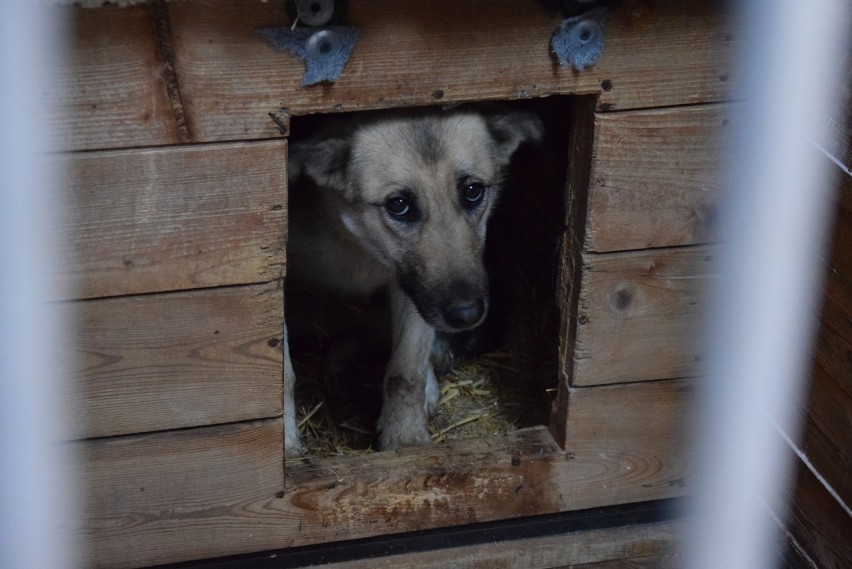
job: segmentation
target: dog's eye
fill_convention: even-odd
[[[409,217],[413,211],[411,202],[407,197],[398,195],[388,198],[385,202],[384,206],[387,212],[394,217],[403,219]]]
[[[467,208],[472,208],[479,204],[484,198],[486,190],[486,186],[480,182],[471,182],[463,185],[462,190],[463,205]]]

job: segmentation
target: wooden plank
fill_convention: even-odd
[[[714,249],[710,246],[700,246],[618,253],[582,255],[583,272],[577,312],[577,333],[572,360],[563,361],[570,367],[564,371],[574,385],[594,385],[695,376],[700,358],[697,336],[703,323],[704,293],[709,279]]]
[[[147,6],[134,6],[123,8],[104,6],[96,10],[84,10],[78,7],[55,7],[62,11],[64,21],[70,23],[70,48],[64,54],[61,66],[52,73],[57,86],[46,112],[58,147],[66,149],[88,149],[169,144],[179,142],[178,131],[163,78],[155,37],[155,25]]]
[[[56,241],[63,244],[63,277],[72,283],[67,292],[71,297],[89,298],[269,281],[283,276],[286,221],[286,140],[262,142],[82,153],[54,158],[54,166],[62,168],[68,189],[67,210]]]
[[[260,285],[87,301],[73,304],[66,334],[68,357],[73,366],[65,399],[71,425],[70,437],[98,437],[206,425],[282,415],[282,354],[283,292],[278,283]]]
[[[79,454],[79,479],[85,483],[85,494],[79,502],[81,521],[73,523],[82,540],[82,566],[94,568],[130,568],[175,561],[249,552],[263,549],[280,531],[271,512],[283,488],[283,421],[271,420],[149,435],[81,442],[74,445]]]
[[[319,569],[406,569],[414,566],[420,569],[545,569],[566,566],[588,569],[603,569],[674,568],[675,564],[663,564],[663,560],[671,558],[670,552],[675,548],[683,532],[683,521],[668,521],[649,524],[585,531],[554,536],[502,541],[484,544],[454,547],[447,549],[400,554],[383,557],[310,565]]]
[[[300,85],[305,67],[295,56],[273,50],[255,32],[261,26],[288,25],[282,0],[248,4],[239,0],[178,2],[170,6],[177,68],[183,99],[198,141],[270,137],[278,133],[268,113],[294,114],[325,113],[373,108],[452,103],[473,100],[513,99],[572,93],[601,93],[600,109],[611,110],[725,100],[728,90],[728,66],[734,43],[719,2],[697,1],[636,2],[613,11],[606,21],[606,46],[599,64],[583,72],[558,67],[548,43],[560,20],[534,0],[496,0],[468,3],[427,0],[401,8],[394,0],[350,3],[348,21],[361,30],[360,40],[339,82],[306,87]]]
[[[828,271],[822,298],[823,302],[811,375],[812,382],[807,400],[803,402],[805,421],[802,442],[802,450],[820,474],[846,504],[852,504],[852,401],[852,302],[852,176],[843,173],[837,201],[835,227],[830,251],[826,258]]]
[[[251,551],[261,551],[458,525],[679,496],[686,492],[686,450],[680,425],[683,415],[689,412],[688,382],[673,381],[572,390],[568,429],[569,450],[562,451],[544,427],[528,429],[505,436],[398,450],[391,452],[288,463],[283,492],[276,473],[280,471],[281,420],[205,428],[150,435],[99,440],[84,444],[90,491],[84,523],[92,566],[133,567]],[[263,456],[243,459],[244,436],[253,441],[258,431],[263,432]]]
[[[721,105],[703,106],[597,114],[595,120],[593,158],[589,183],[585,249],[600,252],[699,244],[709,242],[714,236],[720,190],[718,178],[725,147],[723,132],[729,121],[729,108]]]
[[[545,428],[530,428],[506,436],[463,441],[365,456],[333,458],[302,465],[287,464],[287,510],[298,512],[302,522],[290,545],[403,532],[673,497],[684,495],[687,476],[687,446],[681,424],[684,414],[691,410],[688,381],[670,381],[571,390],[567,428],[568,452],[561,451]]]
[[[675,569],[682,566],[683,561],[681,557],[675,554],[668,554],[664,555],[658,555],[628,558],[578,565],[573,565],[560,568],[561,569]]]
[[[849,538],[852,534],[852,518],[849,514],[848,505],[845,509],[827,490],[811,471],[798,461],[798,470],[795,482],[795,492],[785,517],[791,535],[795,538],[796,542],[815,563],[817,567],[835,568],[839,569],[852,566],[852,543]]]
[[[594,493],[597,500],[607,503],[627,503],[649,499],[678,496],[686,493],[690,475],[690,451],[685,420],[694,412],[692,380],[669,380],[656,382],[570,389],[565,434],[567,456],[574,462],[591,465],[581,491]],[[569,502],[574,498],[566,496]]]
[[[571,108],[569,146],[570,156],[567,175],[565,232],[560,247],[556,301],[560,312],[559,357],[560,381],[551,416],[551,429],[560,445],[564,447],[564,426],[566,422],[568,387],[573,369],[574,351],[576,340],[579,297],[582,286],[582,251],[584,243],[591,161],[594,144],[595,112],[596,97],[592,96],[577,97]]]

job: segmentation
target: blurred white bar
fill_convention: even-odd
[[[728,191],[722,213],[723,243],[717,267],[720,277],[711,299],[711,322],[705,350],[708,362],[701,394],[702,409],[697,422],[696,490],[692,527],[687,541],[686,566],[692,569],[762,569],[777,566],[782,550],[770,512],[783,512],[794,455],[787,442],[799,440],[799,415],[818,316],[818,298],[823,277],[818,253],[829,227],[829,161],[816,150],[818,128],[837,96],[844,25],[848,23],[848,0],[745,0],[736,4],[731,15],[740,26],[740,45],[735,76],[745,106],[732,123],[736,129],[724,185]]]
[[[51,569],[73,567],[73,552],[69,547],[69,536],[59,525],[69,521],[70,468],[57,443],[61,421],[57,398],[57,353],[59,326],[53,310],[48,307],[56,260],[49,238],[59,194],[38,156],[50,149],[43,118],[47,113],[45,98],[49,93],[49,57],[62,55],[61,34],[52,16],[59,14],[35,1],[3,0],[0,4],[0,197],[0,568]]]

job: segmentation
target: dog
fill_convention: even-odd
[[[363,113],[339,120],[289,148],[289,177],[288,281],[342,295],[369,295],[383,288],[388,291],[391,317],[392,353],[384,374],[381,412],[377,423],[378,451],[429,443],[428,420],[437,407],[439,391],[431,359],[438,335],[472,330],[482,322],[488,310],[488,278],[483,262],[487,223],[501,188],[501,179],[515,150],[523,143],[541,143],[545,129],[539,117],[533,113],[462,106],[447,110],[439,108]],[[286,454],[301,454],[293,395],[295,380],[285,325],[284,413]]]

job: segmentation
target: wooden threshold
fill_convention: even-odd
[[[608,507],[440,529],[414,532],[244,555],[157,566],[156,569],[291,569],[310,566],[326,569],[385,568],[459,568],[463,567],[538,568],[613,561],[624,558],[659,558],[669,556],[681,535],[684,522],[678,515],[681,510],[678,499],[668,499],[634,504]]]

